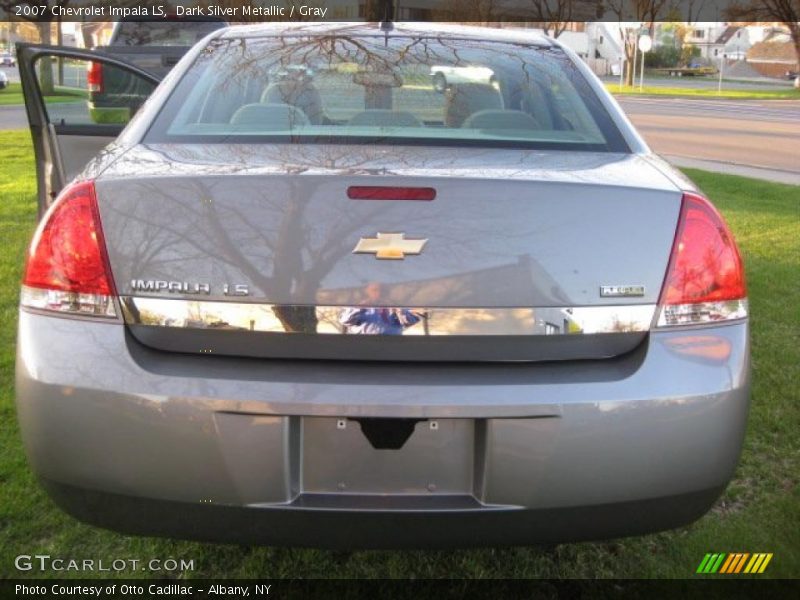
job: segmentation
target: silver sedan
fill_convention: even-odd
[[[211,34],[186,55],[164,80],[113,57],[83,51],[23,46],[21,76],[39,161],[40,224],[31,244],[21,294],[17,364],[17,407],[30,465],[49,493],[66,511],[85,521],[124,532],[223,541],[338,547],[420,547],[543,543],[625,536],[681,526],[703,516],[725,487],[737,466],[749,405],[750,365],[747,298],[741,258],[724,220],[699,189],[649,150],[610,95],[579,58],[556,41],[523,32],[441,25],[281,24],[230,27]],[[52,55],[89,62],[88,98],[45,106],[35,83]],[[430,81],[433,66],[492,72],[493,81],[451,81],[440,93]],[[270,77],[313,64],[311,77]]]

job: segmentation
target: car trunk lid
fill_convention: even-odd
[[[281,358],[325,358],[381,360],[550,360],[611,357],[633,349],[648,332],[671,250],[680,206],[681,192],[647,161],[632,155],[400,147],[250,145],[162,146],[132,148],[97,181],[98,200],[114,278],[132,334],[143,343],[166,350]],[[351,199],[350,187],[434,189],[434,199]]]

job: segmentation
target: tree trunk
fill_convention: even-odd
[[[58,67],[57,68],[58,77],[57,78],[57,82],[59,86],[64,86],[64,61],[63,57],[58,57],[57,60]],[[63,40],[61,19],[59,17],[57,24],[56,45],[63,46]]]
[[[365,6],[365,21],[370,22],[380,22],[385,20],[387,8],[393,8],[388,6],[391,2],[391,0],[367,0]],[[392,14],[390,18],[394,18]]]
[[[52,63],[52,59],[46,56],[38,61],[40,86],[42,94],[45,96],[54,94],[54,85]],[[48,45],[52,43],[51,34],[51,22],[38,22],[39,35],[41,44]]]
[[[793,43],[795,51],[796,65],[799,72],[800,70],[800,27],[797,23],[789,24],[791,36]]]
[[[630,43],[626,39],[625,46],[626,63],[625,80],[625,86],[634,86],[634,73],[636,56],[635,49],[635,45]]]
[[[318,321],[315,307],[311,306],[284,306],[280,305],[273,307],[273,312],[283,326],[286,332],[295,332],[312,334],[317,332]]]
[[[624,82],[626,86],[632,86],[633,82],[635,53],[635,48],[636,38],[629,29],[620,28],[620,51],[624,54],[625,62],[623,66],[624,72]]]

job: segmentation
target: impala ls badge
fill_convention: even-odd
[[[600,297],[641,297],[645,295],[645,286],[641,285],[614,285],[610,286],[600,286]]]
[[[161,293],[165,292],[186,295],[209,295],[213,292],[211,284],[204,282],[171,281],[157,280],[152,280],[132,279],[130,285],[132,290],[140,292]],[[245,284],[230,284],[226,283],[222,285],[222,294],[229,296],[245,296],[249,295],[249,287]]]
[[[379,232],[375,238],[361,238],[352,253],[361,254],[374,254],[377,259],[402,260],[408,255],[419,255],[428,240],[426,239],[405,239],[405,233],[381,233]]]

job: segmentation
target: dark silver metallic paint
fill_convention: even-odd
[[[716,326],[620,333],[624,343],[606,359],[473,364],[259,359],[162,351],[141,343],[122,322],[62,317],[21,310],[17,354],[17,405],[23,439],[31,466],[60,504],[78,517],[109,527],[152,534],[283,544],[365,546],[524,543],[613,536],[681,525],[702,515],[731,478],[742,446],[749,400],[750,354],[747,320]],[[694,186],[651,152],[599,80],[568,50],[620,130],[633,154],[615,155],[490,150],[314,146],[141,146],[139,142],[176,82],[203,48],[201,43],[186,55],[121,135],[83,173],[95,179],[115,280],[124,296],[132,279],[246,284],[254,302],[272,306],[354,306],[368,281],[384,281],[377,305],[491,309],[619,306],[621,299],[599,297],[600,285],[645,285],[644,296],[628,299],[632,306],[657,303],[683,191]],[[377,178],[436,186],[440,194],[427,210],[364,207],[355,220],[343,192],[348,185],[368,185]],[[358,239],[378,231],[407,231],[430,240],[423,254],[402,263],[351,254]],[[414,434],[399,452],[369,449],[356,427],[365,418],[416,419]],[[530,41],[529,34],[446,28],[436,34]],[[281,34],[286,23],[240,29],[248,35]],[[297,31],[333,31],[341,25],[297,25]],[[483,283],[456,294],[451,284],[464,279]],[[317,240],[304,248],[278,243],[278,239]],[[596,336],[549,336],[579,340],[592,350]],[[217,303],[235,300],[213,292],[203,298]],[[396,339],[364,336],[358,342],[390,342]],[[491,272],[509,284],[492,286]],[[398,24],[398,31],[428,27]],[[313,218],[295,211],[299,201]],[[486,201],[498,210],[486,218]],[[383,270],[413,265],[409,272]]]
[[[749,396],[749,348],[746,322],[706,329],[651,333],[646,346],[633,354],[608,361],[514,365],[423,365],[399,368],[391,364],[272,362],[162,353],[145,348],[125,334],[124,326],[21,313],[18,355],[18,410],[28,454],[35,470],[45,478],[95,490],[192,503],[208,498],[219,504],[240,505],[289,502],[305,493],[328,493],[331,482],[347,473],[356,494],[391,489],[392,481],[364,462],[363,441],[337,434],[336,419],[367,417],[435,419],[475,419],[475,427],[485,428],[479,450],[470,463],[472,487],[467,490],[449,466],[413,483],[443,485],[446,492],[471,493],[479,502],[537,508],[592,505],[676,495],[724,485],[735,468],[744,432]],[[302,466],[302,446],[315,443],[306,432],[319,426],[330,432],[319,442],[326,446],[341,441],[322,464]],[[429,461],[428,443],[408,446],[422,463]],[[710,345],[727,349],[727,355],[707,351]],[[60,359],[66,353],[81,360],[67,363]]]

